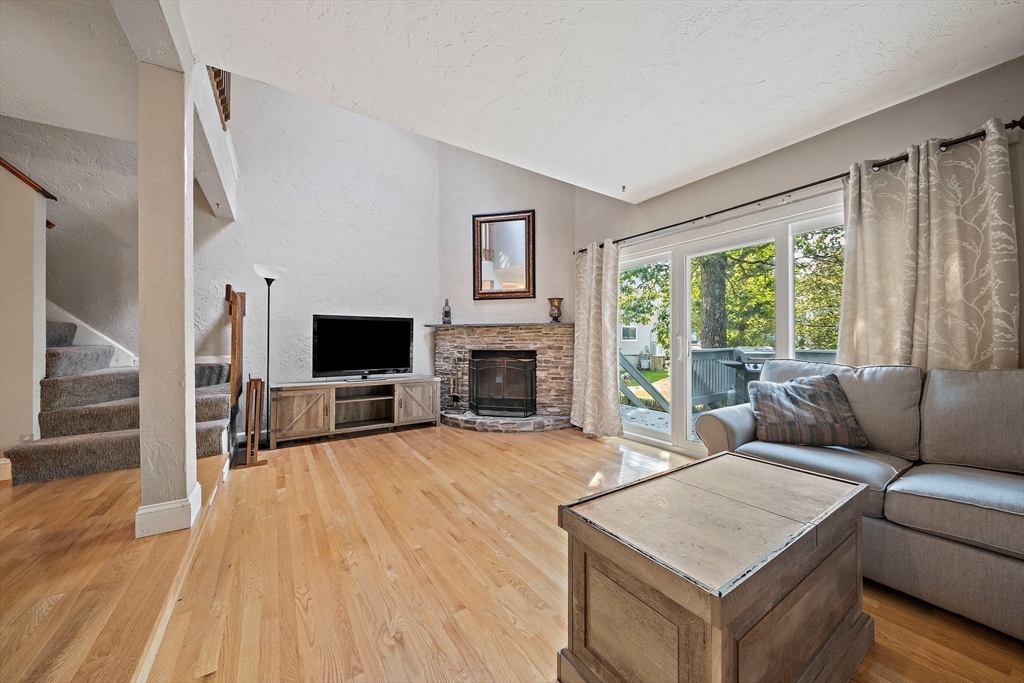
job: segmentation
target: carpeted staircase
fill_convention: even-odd
[[[40,440],[11,447],[6,453],[11,462],[14,485],[140,466],[138,368],[109,368],[114,349],[110,346],[72,345],[77,326],[73,324],[47,322],[46,378],[41,382]],[[196,413],[197,457],[217,455],[226,451],[230,409],[229,402],[229,364],[204,364],[196,366]]]

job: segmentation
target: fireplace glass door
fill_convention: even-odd
[[[536,414],[536,351],[525,351],[486,350],[472,352],[469,366],[470,410],[480,416],[527,417]]]

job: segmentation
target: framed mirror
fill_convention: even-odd
[[[473,261],[474,299],[535,298],[535,251],[534,228],[535,210],[508,213],[473,215]]]

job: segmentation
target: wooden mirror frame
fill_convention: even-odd
[[[506,299],[536,298],[535,277],[535,241],[534,237],[535,209],[516,212],[489,214],[478,214],[473,216],[473,300]],[[481,288],[482,239],[481,230],[483,224],[513,221],[525,220],[526,258],[526,288],[522,290],[485,290]]]

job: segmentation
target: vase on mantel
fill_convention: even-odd
[[[549,306],[549,315],[551,318],[551,323],[560,323],[560,317],[562,313],[561,306],[564,299],[560,297],[556,297],[552,298],[548,298]]]
[[[451,308],[449,304],[449,300],[445,298],[445,302],[442,311],[442,325],[450,325],[452,321],[451,316]]]

